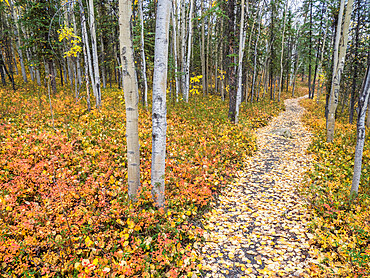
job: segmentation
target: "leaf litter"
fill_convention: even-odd
[[[305,153],[311,141],[311,134],[303,125],[300,118],[305,110],[299,105],[300,98],[285,100],[286,110],[271,121],[269,125],[257,131],[257,138],[258,150],[256,154],[245,161],[245,170],[238,173],[238,178],[224,189],[214,205],[214,209],[205,215],[203,223],[205,231],[204,235],[205,241],[198,249],[202,269],[205,277],[309,277],[308,271],[311,263],[315,261],[310,255],[310,246],[309,242],[312,237],[308,230],[309,212],[305,207],[305,201],[299,196],[297,189],[303,181],[303,173],[311,167],[311,157]],[[274,133],[274,129],[289,128],[293,138],[288,138]]]

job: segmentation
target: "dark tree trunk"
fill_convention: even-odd
[[[0,55],[0,71],[1,79],[3,86],[6,86],[5,72],[3,71],[7,70],[3,68],[5,68],[5,65],[2,58],[2,55]]]
[[[52,60],[49,60],[48,63],[49,71],[49,75],[52,92],[55,95],[57,92],[57,88],[55,76],[55,72],[54,65]]]

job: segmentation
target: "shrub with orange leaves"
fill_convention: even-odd
[[[185,277],[196,270],[197,257],[193,250],[193,244],[201,239],[202,231],[197,220],[208,207],[215,195],[232,177],[233,173],[242,166],[243,158],[256,151],[255,139],[251,128],[266,124],[270,117],[281,109],[283,105],[268,101],[250,105],[242,109],[240,124],[232,125],[227,118],[227,104],[214,97],[203,99],[198,97],[190,103],[177,103],[168,107],[168,132],[166,176],[166,210],[156,209],[152,202],[150,177],[151,139],[151,116],[148,110],[141,108],[139,128],[141,163],[141,188],[136,202],[131,202],[127,196],[126,172],[125,111],[122,93],[115,88],[103,91],[104,104],[101,111],[86,112],[84,100],[76,104],[71,92],[60,92],[58,96],[52,98],[55,130],[51,121],[48,99],[44,89],[31,85],[13,94],[7,89],[0,89],[0,214],[0,275],[6,277],[134,277]]]

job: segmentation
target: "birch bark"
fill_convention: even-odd
[[[192,43],[192,16],[193,12],[194,0],[190,0],[189,23],[188,21],[188,47],[187,52],[188,50],[187,56],[185,72],[186,79],[185,92],[185,101],[188,102],[189,98],[189,93],[190,87],[189,89],[190,77],[190,63]]]
[[[139,12],[141,28],[141,41],[140,50],[142,61],[142,65],[141,63],[142,69],[143,78],[144,86],[144,104],[146,108],[148,105],[148,88],[146,70],[146,60],[145,53],[144,48],[145,50],[144,44],[145,46],[144,39],[144,28],[143,9],[143,4],[142,0],[139,0],[138,2],[139,8]]]
[[[138,124],[138,105],[139,99],[136,72],[134,62],[134,50],[133,48],[131,24],[132,18],[132,0],[119,0],[119,26],[120,34],[119,38],[120,44],[120,51],[123,80],[123,88],[126,110],[126,128],[127,150],[128,180],[128,192],[129,196],[132,200],[136,199],[137,194],[140,183],[140,160],[139,147]]]
[[[352,182],[351,191],[350,192],[351,196],[356,196],[358,193],[359,186],[361,174],[362,161],[363,151],[365,140],[365,120],[367,107],[369,99],[370,91],[370,70],[369,65],[368,67],[363,84],[359,99],[359,110],[357,124],[357,140],[355,152],[354,169],[354,173]]]
[[[348,1],[344,20],[343,29],[341,27],[342,17],[344,6],[344,0],[341,0],[341,4],[339,14],[337,31],[334,52],[333,74],[331,90],[329,101],[328,109],[327,126],[327,142],[332,142],[334,138],[335,120],[335,114],[338,104],[341,75],[344,67],[344,65],[348,40],[349,26],[352,10],[353,0]],[[342,37],[340,41],[340,37],[341,29],[342,31]]]
[[[94,75],[94,82],[92,85],[97,89],[95,90],[96,96],[95,94],[96,102],[96,107],[99,108],[101,107],[101,93],[100,82],[99,63],[97,53],[97,42],[96,37],[95,22],[94,5],[93,0],[89,0],[89,7],[90,29],[91,34],[92,54],[93,61]]]
[[[16,46],[18,54],[21,67],[22,76],[25,83],[27,83],[28,82],[25,68],[22,50],[21,51],[21,47],[20,40],[21,42],[20,34],[20,30],[18,21],[16,13],[14,10],[14,6],[13,1],[9,1],[11,13],[12,18],[15,24],[15,28],[14,29]],[[16,65],[15,68],[17,68]]]
[[[281,53],[280,66],[280,72],[279,85],[279,89],[278,102],[280,102],[280,99],[282,87],[282,82],[283,68],[283,64],[284,46],[285,33],[286,25],[287,12],[288,4],[289,0],[286,0],[286,3],[284,13],[283,34],[282,32],[282,43],[281,47],[282,47]]]
[[[168,59],[169,20],[171,3],[170,0],[158,0],[157,7],[157,13],[155,39],[154,67],[153,80],[152,128],[152,154],[151,175],[152,193],[155,203],[159,207],[164,207],[165,203],[165,169],[166,147],[166,130],[167,126],[166,117],[166,94]]]
[[[240,25],[239,42],[239,50],[238,71],[238,85],[236,97],[235,119],[235,123],[238,123],[239,113],[239,108],[241,103],[242,93],[242,72],[243,58],[245,43],[245,39],[246,33],[244,29],[244,24],[245,0],[241,0],[241,21]],[[247,13],[248,15],[248,10]]]
[[[202,88],[203,96],[205,96],[206,92],[206,78],[205,51],[205,23],[204,10],[203,1],[201,1],[201,14],[202,18],[201,33],[201,58],[202,76]],[[214,81],[217,82],[217,79]]]
[[[89,42],[87,34],[86,25],[86,19],[84,10],[83,5],[81,0],[79,0],[79,4],[81,15],[81,23],[82,41],[86,49],[86,54],[87,60],[83,61],[87,64],[89,71],[90,78],[92,85],[93,93],[95,97],[97,95],[96,88],[97,87],[92,84],[95,84],[94,78],[93,69],[91,61],[91,57],[90,50]]]
[[[176,93],[176,102],[178,102],[179,92],[180,90],[179,85],[180,87],[180,82],[178,72],[178,44],[177,29],[177,25],[178,27],[177,21],[179,21],[178,16],[180,15],[179,14],[175,12],[179,10],[178,9],[176,6],[177,4],[176,0],[173,0],[172,5],[173,5],[172,14],[173,34],[173,44],[174,52],[175,72],[175,83],[176,89],[175,87]]]

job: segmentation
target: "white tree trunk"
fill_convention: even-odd
[[[169,0],[158,0],[155,37],[154,69],[153,78],[153,89],[152,112],[152,154],[151,175],[152,193],[156,206],[160,207],[164,207],[165,203],[165,169],[166,147],[166,130],[167,126],[166,117],[166,92],[167,78],[168,56],[169,24],[171,1]]]
[[[238,122],[239,114],[239,108],[241,103],[242,93],[242,72],[243,58],[245,43],[246,32],[244,30],[244,24],[245,0],[241,0],[241,21],[240,25],[239,44],[239,50],[238,71],[238,85],[236,98],[235,119],[235,124],[239,123]],[[247,13],[248,15],[248,10]]]
[[[186,64],[186,25],[186,11],[185,0],[181,0],[181,49],[181,61],[182,59],[181,67],[182,71],[181,80],[181,86],[183,98],[185,99],[186,85],[185,77],[185,73],[186,69],[185,70]]]
[[[144,102],[146,108],[148,105],[148,88],[146,70],[146,61],[144,47],[144,28],[143,9],[143,5],[142,0],[140,0],[138,1],[139,7],[139,12],[141,28],[141,42],[140,49],[142,61],[142,70],[144,85]]]
[[[202,91],[204,97],[206,93],[206,74],[205,55],[205,23],[204,10],[203,1],[201,1],[201,14],[202,18],[201,29],[201,54],[202,80]],[[217,83],[217,79],[216,77],[215,83]]]
[[[175,71],[175,83],[176,89],[175,87],[176,93],[176,102],[178,102],[179,93],[180,87],[179,89],[180,83],[178,73],[178,45],[177,28],[178,24],[176,23],[179,21],[178,16],[180,15],[175,13],[178,11],[177,4],[176,0],[174,0],[172,3],[173,7],[172,12],[173,35],[173,47],[174,51]]]
[[[289,0],[286,0],[286,3],[284,13],[284,20],[283,27],[282,40],[281,51],[280,68],[279,88],[278,102],[280,102],[281,91],[282,87],[282,83],[283,67],[283,63],[284,47],[285,31],[286,27],[286,23],[288,4]]]
[[[20,30],[16,12],[14,10],[13,1],[10,0],[9,2],[11,11],[11,16],[13,20],[15,23],[15,27],[14,29],[16,46],[18,54],[21,67],[22,76],[25,83],[27,83],[28,82],[25,68],[22,50],[21,51],[21,47],[20,40],[21,42],[20,34]],[[17,69],[16,62],[15,64],[15,68]]]
[[[354,168],[354,172],[351,189],[350,193],[352,197],[358,194],[358,192],[361,174],[362,162],[363,151],[365,140],[365,120],[367,107],[369,99],[370,91],[370,68],[368,67],[365,77],[360,95],[359,102],[359,110],[357,124],[357,140],[355,153]]]
[[[101,94],[100,81],[99,64],[97,52],[97,43],[95,26],[95,22],[94,5],[93,0],[89,0],[89,7],[90,29],[91,36],[92,52],[93,63],[94,73],[94,81],[95,81],[93,85],[96,89],[96,96],[95,94],[96,102],[96,107],[99,108],[101,107]]]
[[[89,76],[88,78],[89,73],[87,64],[86,62],[84,67],[85,69],[85,70],[86,90],[87,96],[87,105],[88,111],[91,111],[91,103],[90,99],[89,84]],[[85,62],[88,58],[87,57],[87,48],[85,44],[84,43],[83,50]],[[76,92],[75,96],[76,100],[76,104],[78,101],[78,95]]]
[[[84,10],[83,5],[81,0],[79,0],[80,11],[81,15],[81,23],[82,41],[85,46],[86,50],[86,55],[87,59],[88,60],[84,59],[85,61],[84,62],[88,65],[89,73],[93,91],[94,96],[96,96],[97,95],[96,86],[94,86],[95,82],[94,77],[92,63],[90,51],[89,42],[87,34],[86,25],[86,19]]]
[[[342,17],[344,6],[344,1],[346,0],[341,0],[341,4],[339,13],[337,31],[334,52],[333,75],[330,95],[328,108],[327,127],[327,142],[332,142],[334,138],[335,120],[335,114],[338,104],[341,75],[344,67],[344,65],[348,40],[349,30],[349,25],[351,17],[352,10],[353,0],[348,0],[343,27],[342,34],[342,38],[340,39]]]
[[[190,87],[189,89],[190,77],[190,61],[191,57],[192,39],[192,16],[193,12],[194,0],[190,0],[190,10],[189,14],[188,33],[188,44],[186,65],[185,72],[186,81],[185,90],[185,101],[188,102],[189,98],[189,93]]]
[[[123,79],[123,90],[125,99],[126,111],[126,128],[127,150],[128,180],[128,193],[130,198],[134,200],[136,199],[137,194],[140,183],[140,160],[139,147],[138,124],[138,107],[139,99],[137,79],[134,61],[134,52],[132,38],[131,22],[132,18],[132,0],[119,0],[119,23],[120,35],[119,39],[120,43],[120,51]]]

